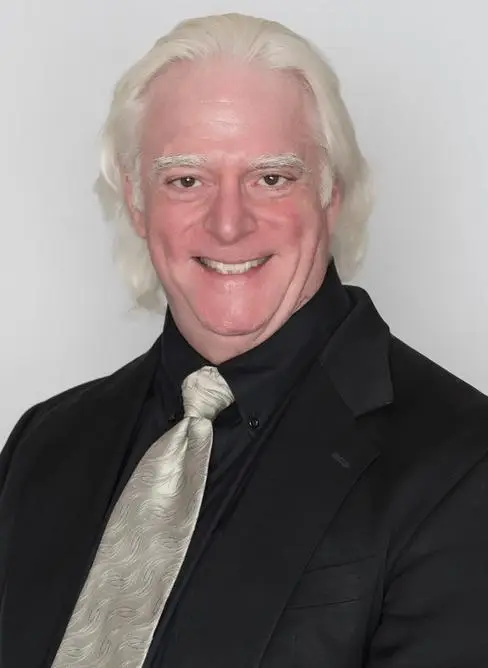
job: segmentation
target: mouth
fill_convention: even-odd
[[[196,257],[195,259],[203,266],[220,274],[227,275],[245,274],[249,271],[265,264],[269,260],[271,256],[266,256],[264,257],[258,258],[239,263],[224,263],[205,257]]]

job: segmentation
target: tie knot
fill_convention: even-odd
[[[182,382],[182,393],[185,417],[203,417],[212,420],[225,408],[229,406],[235,399],[227,383],[215,367],[209,366],[205,366],[190,375]]]

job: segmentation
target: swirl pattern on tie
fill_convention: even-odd
[[[186,378],[182,386],[185,417],[151,446],[136,468],[117,502],[109,519],[90,570],[53,663],[53,668],[142,668],[156,628],[185,557],[201,506],[207,475],[213,436],[212,421],[220,411],[232,403],[234,398],[230,389],[215,367],[206,366]]]

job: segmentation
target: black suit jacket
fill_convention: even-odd
[[[272,433],[236,506],[210,539],[176,611],[163,668],[484,668],[488,667],[488,399],[391,336],[364,290],[348,287],[356,305],[296,391],[276,429]],[[30,410],[18,424],[2,454],[0,480],[0,668],[38,668],[50,666],[96,548],[94,538],[103,528],[122,458],[157,363],[157,346],[111,376],[68,391]]]

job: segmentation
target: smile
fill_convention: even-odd
[[[217,272],[218,273],[226,275],[237,274],[243,274],[254,268],[261,266],[269,259],[269,255],[265,257],[259,258],[236,264],[230,264],[217,261],[204,257],[198,257],[197,260],[204,266]]]

